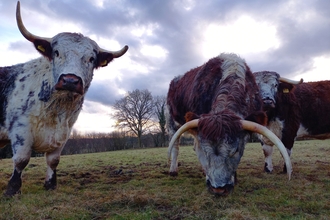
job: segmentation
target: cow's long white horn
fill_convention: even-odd
[[[125,54],[129,47],[126,45],[120,50],[118,51],[110,51],[100,48],[99,47],[99,52],[104,52],[113,54],[113,57],[116,58],[117,58]]]
[[[25,38],[31,42],[35,42],[37,40],[45,40],[49,42],[51,42],[52,38],[47,38],[41,37],[34,35],[27,30],[24,25],[22,21],[20,10],[20,3],[18,0],[16,10],[16,18],[18,27],[21,33]]]
[[[285,147],[281,141],[275,134],[265,127],[261,125],[250,121],[242,120],[241,121],[243,129],[258,133],[263,135],[266,137],[276,145],[280,151],[285,161],[288,175],[289,176],[289,180],[291,179],[292,167],[290,158],[287,151]]]
[[[289,83],[294,85],[301,84],[303,81],[302,77],[300,81],[296,81],[281,77],[280,76],[279,81]]]
[[[195,119],[186,123],[178,129],[172,137],[170,143],[169,142],[168,153],[168,158],[170,161],[171,153],[172,149],[176,140],[186,131],[190,129],[198,127],[198,125],[199,119]]]

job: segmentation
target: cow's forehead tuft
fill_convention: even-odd
[[[275,81],[278,80],[279,76],[280,75],[276,72],[268,71],[263,71],[259,72],[255,72],[254,74],[257,81],[262,82],[266,82],[266,83],[271,81]]]
[[[53,47],[58,46],[65,46],[65,47],[69,45],[76,44],[82,45],[85,47],[90,47],[91,50],[98,51],[98,47],[97,43],[89,38],[82,35],[83,34],[75,33],[68,33],[64,32],[66,33],[61,33],[53,37],[52,44]]]

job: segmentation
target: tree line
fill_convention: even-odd
[[[120,132],[116,131],[109,133],[92,133],[84,135],[72,135],[66,144],[61,154],[64,155],[71,155],[76,154],[91,153],[122,150],[129,149],[149,148],[158,147],[168,147],[168,135],[165,136],[165,144],[164,144],[162,135],[159,133],[148,133],[141,136],[141,141],[138,141],[138,138],[133,136],[127,135],[127,132]],[[12,152],[10,144],[0,150],[0,158],[12,158]],[[184,135],[181,137],[180,144],[183,145],[193,145],[193,138],[188,135]],[[32,153],[32,157],[37,157],[44,155],[34,151]],[[141,142],[141,148],[139,145]]]

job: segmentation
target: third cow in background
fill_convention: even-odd
[[[267,112],[268,120],[267,127],[272,131],[280,138],[287,149],[289,155],[291,155],[293,145],[296,138],[306,138],[325,139],[330,138],[330,117],[328,114],[330,111],[330,98],[329,94],[330,88],[330,81],[309,82],[305,83],[288,80],[283,78],[276,72],[264,71],[260,72],[255,72],[254,74],[257,83],[260,89],[260,94],[262,98],[264,106],[264,110]],[[273,144],[263,137],[262,142],[265,159],[265,165],[264,170],[267,172],[272,172],[273,168],[272,162]],[[284,164],[283,172],[286,172],[286,168]]]

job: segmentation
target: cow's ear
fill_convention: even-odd
[[[255,112],[251,114],[247,117],[244,119],[246,120],[254,122],[260,124],[264,126],[266,126],[268,121],[268,118],[265,112],[261,111],[256,111],[258,112]]]
[[[198,115],[192,112],[188,112],[185,114],[185,118],[186,122],[192,121],[192,120],[200,118]]]
[[[281,83],[280,83],[279,87],[279,91],[280,91],[285,94],[290,92],[294,87],[295,86],[289,83],[283,82]]]
[[[48,40],[37,39],[33,42],[36,49],[36,50],[44,56],[48,58],[50,61],[52,58],[52,48],[50,42],[46,41]]]
[[[110,63],[113,59],[113,55],[114,54],[105,52],[101,52],[98,54],[97,61],[97,67],[96,65],[97,69],[99,67],[103,67],[108,65],[108,63]]]

